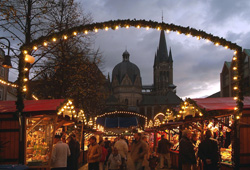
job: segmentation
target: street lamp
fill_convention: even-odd
[[[7,49],[8,47],[8,52],[6,56],[1,48],[0,51],[1,49],[0,54],[1,58],[4,58],[4,60],[2,64],[3,67],[8,68],[12,68],[11,59],[10,54],[9,56],[10,50],[10,42],[7,38],[3,37],[0,37],[0,39],[4,39],[4,40],[8,41],[8,45]]]

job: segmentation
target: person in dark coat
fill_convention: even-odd
[[[158,143],[157,153],[159,154],[160,158],[160,168],[164,168],[164,163],[165,159],[167,159],[168,167],[169,168],[171,168],[171,164],[170,151],[171,144],[172,146],[173,144],[169,142],[170,141],[166,139],[164,134],[163,136],[162,134],[161,139]]]
[[[207,130],[205,136],[205,140],[202,141],[199,146],[198,152],[198,156],[202,159],[203,163],[203,169],[206,170],[217,170],[218,168],[219,156],[218,147],[218,143],[215,139],[211,138],[212,136],[212,132],[209,130]]]
[[[71,134],[68,139],[68,144],[70,149],[71,155],[68,157],[67,162],[67,170],[78,170],[78,159],[80,155],[80,144],[76,141],[75,136],[75,134]]]
[[[184,130],[182,133],[182,137],[179,144],[179,159],[182,166],[182,170],[191,170],[191,167],[195,167],[196,163],[196,159],[195,154],[194,147],[190,139],[191,137],[191,132],[188,130]]]

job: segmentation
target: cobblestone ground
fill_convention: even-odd
[[[135,170],[134,166],[131,159],[130,154],[128,157],[127,166],[128,168],[126,169],[131,170]],[[85,165],[79,168],[79,170],[88,170],[88,164],[85,164]],[[157,168],[157,170],[173,170],[171,169],[163,169]],[[146,167],[145,170],[150,170],[150,168],[148,167]],[[104,169],[107,170],[109,169]]]

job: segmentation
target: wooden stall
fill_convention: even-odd
[[[1,142],[6,144],[2,147],[2,152],[0,152],[1,164],[17,164],[20,157],[24,157],[25,163],[30,169],[50,169],[51,155],[54,135],[56,130],[60,127],[64,125],[68,125],[73,124],[68,115],[72,113],[71,107],[72,103],[70,100],[60,99],[54,99],[52,100],[25,100],[24,103],[25,106],[23,112],[25,123],[25,130],[21,132],[19,128],[19,123],[18,118],[16,114],[16,108],[15,101],[4,101],[0,102],[0,138]],[[19,139],[20,133],[24,133],[25,138],[24,146],[19,146]],[[19,147],[24,147],[25,155],[19,155]]]
[[[170,130],[176,124],[182,128],[193,126],[194,129],[197,124],[202,124],[210,122],[214,122],[219,124],[217,135],[222,132],[223,129],[220,127],[226,127],[232,131],[231,138],[231,145],[227,148],[220,148],[220,157],[221,155],[220,169],[223,170],[237,169],[244,170],[250,169],[250,136],[249,138],[250,130],[250,97],[244,97],[244,106],[242,115],[239,121],[239,126],[234,128],[234,110],[236,106],[235,100],[231,97],[227,97],[225,98],[210,98],[190,99],[181,107],[177,116],[178,118],[173,122],[167,122],[157,127],[150,128],[161,131]],[[176,169],[178,166],[178,152],[172,151],[171,150],[172,164]],[[233,135],[236,130],[238,131],[239,139],[239,145],[233,145],[235,139]],[[237,158],[239,159],[239,168],[233,166]],[[238,154],[234,149],[234,147],[240,150]]]
[[[246,96],[244,98],[244,104],[242,116],[240,119],[239,124],[239,129],[233,126],[232,131],[238,130],[239,132],[239,145],[235,146],[239,150],[239,154],[236,153],[235,158],[233,156],[232,159],[232,163],[227,163],[229,162],[225,161],[221,162],[221,169],[234,169],[233,164],[235,160],[235,159],[239,158],[239,168],[242,170],[250,169],[250,139],[249,135],[250,129],[250,97]],[[215,115],[214,118],[219,118],[225,116],[232,115],[236,104],[232,97],[225,97],[223,98],[212,98],[198,99],[194,99],[194,100],[200,108],[204,108],[208,111],[218,111],[220,115]],[[235,140],[232,136],[232,143]],[[232,153],[235,152],[232,147]],[[222,153],[221,152],[221,157],[223,157]]]

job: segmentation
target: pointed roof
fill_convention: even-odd
[[[173,62],[171,49],[170,47],[169,57],[168,60],[169,62]]]
[[[160,62],[169,60],[168,59],[168,54],[167,45],[165,37],[165,33],[164,30],[161,30],[160,37],[159,46],[157,50],[157,53],[155,57],[155,62]]]

